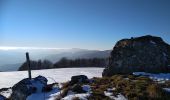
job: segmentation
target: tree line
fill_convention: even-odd
[[[30,65],[32,70],[46,69],[59,68],[65,68],[80,67],[105,67],[107,65],[108,59],[106,58],[91,58],[87,59],[83,58],[73,59],[75,60],[71,59],[63,58],[61,59],[57,62],[53,64],[51,61],[47,60],[30,61]],[[19,68],[18,70],[20,71],[24,70],[28,70],[28,67],[26,62],[24,62]]]

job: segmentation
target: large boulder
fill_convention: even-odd
[[[140,71],[153,73],[166,72],[170,72],[170,45],[169,45],[163,41],[160,37],[158,37],[147,35],[148,36],[136,37],[138,38],[125,39],[118,41],[112,51],[109,59],[109,63],[108,67],[105,68],[103,72],[103,76],[111,76],[115,74],[129,74],[136,71]]]
[[[35,78],[30,80],[29,78],[24,79],[19,82],[12,87],[12,91],[11,100],[26,100],[27,97],[33,93],[42,92],[45,86],[46,88],[47,84],[47,80],[46,78],[42,76],[39,76]]]

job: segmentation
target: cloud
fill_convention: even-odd
[[[37,47],[10,47],[4,46],[0,46],[0,50],[54,50],[65,49],[69,49],[67,48],[51,48]]]

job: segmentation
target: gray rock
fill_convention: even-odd
[[[89,82],[88,77],[84,75],[79,75],[75,76],[72,76],[71,79],[70,84],[83,83]]]
[[[44,87],[47,85],[47,80],[46,78],[42,76],[39,76],[35,78],[30,80],[30,79],[27,78],[22,80],[16,84],[12,87],[12,91],[11,100],[26,100],[27,97],[33,93],[40,92],[42,92]]]
[[[6,96],[5,98],[4,96],[0,94],[0,100],[6,100]]]
[[[170,45],[169,45],[163,41],[160,37],[156,37],[148,35],[147,36],[137,37],[138,38],[125,39],[118,41],[112,51],[109,59],[109,63],[108,67],[105,68],[103,72],[103,76],[111,76],[115,74],[131,74],[132,72],[139,71],[154,73],[165,72],[170,72],[170,67],[167,65],[170,65]]]

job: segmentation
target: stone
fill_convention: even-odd
[[[11,99],[14,100],[26,100],[27,97],[33,93],[40,92],[42,92],[45,86],[47,86],[47,80],[46,78],[42,76],[39,76],[30,80],[29,78],[24,79],[19,82],[12,87],[12,92]]]
[[[148,35],[145,36],[128,39],[123,39],[117,42],[112,51],[110,56],[109,61],[108,67],[105,68],[102,74],[104,76],[111,76],[115,74],[131,74],[131,73],[140,71],[141,72],[157,73],[164,72],[170,72],[170,67],[167,65],[170,65],[170,45],[166,43],[159,37],[152,36]]]
[[[86,83],[89,82],[88,77],[84,75],[78,75],[76,76],[72,76],[71,79],[70,84],[82,83]]]

